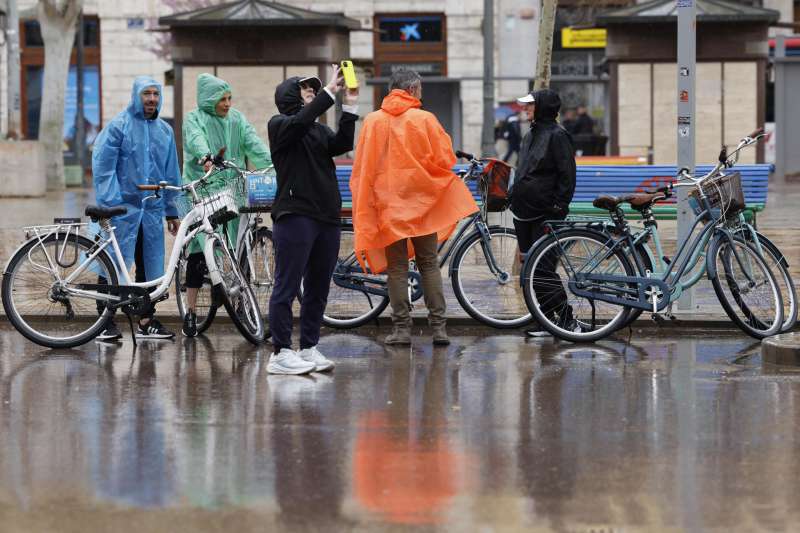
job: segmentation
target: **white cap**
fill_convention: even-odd
[[[517,99],[517,102],[523,104],[534,103],[535,101],[534,97],[533,92],[530,93],[522,97]]]

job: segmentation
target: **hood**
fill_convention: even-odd
[[[210,74],[204,73],[197,78],[197,103],[199,108],[203,111],[213,116],[217,116],[215,109],[216,105],[226,92],[231,92],[230,85],[225,81]]]
[[[139,76],[135,78],[131,94],[131,100],[129,104],[129,109],[137,118],[144,119],[143,106],[140,95],[147,87],[156,86],[160,95],[161,95],[154,118],[158,117],[163,103],[163,93],[161,84],[151,77],[147,76]]]
[[[299,85],[300,77],[295,76],[287,79],[277,86],[275,92],[275,103],[280,114],[293,115],[297,113],[303,105],[300,93],[300,89]]]
[[[540,89],[534,93],[535,105],[534,122],[555,122],[561,106],[561,101],[557,92],[549,89]]]
[[[398,116],[412,108],[421,108],[421,101],[410,94],[406,91],[399,89],[394,89],[384,98],[381,107],[382,110],[394,116]]]

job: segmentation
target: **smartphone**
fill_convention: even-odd
[[[358,88],[358,82],[354,68],[352,62],[348,60],[342,60],[341,63],[341,68],[344,78],[345,86],[349,89],[354,89]]]

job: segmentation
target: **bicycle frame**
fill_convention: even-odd
[[[139,283],[133,281],[127,268],[120,267],[126,264],[114,232],[114,228],[107,220],[103,229],[108,235],[98,241],[95,249],[81,264],[78,268],[63,280],[59,280],[69,294],[106,302],[111,304],[120,302],[121,297],[111,294],[68,286],[85,271],[93,260],[111,246],[114,267],[122,282],[119,286],[133,287],[148,290],[151,300],[157,300],[166,293],[171,283],[182,249],[199,233],[203,232],[209,235],[215,234],[214,228],[204,210],[203,205],[198,205],[181,221],[171,253],[168,265],[165,270],[165,274],[153,280]],[[221,283],[222,277],[214,264],[209,263],[208,267],[213,284]],[[207,258],[212,256],[213,239],[206,239],[204,253]],[[42,246],[44,252],[53,270],[57,275],[57,270],[53,269],[52,262],[46,249]],[[157,287],[150,292],[152,287]]]
[[[708,222],[694,238],[683,239],[675,258],[664,272],[653,272],[650,277],[612,275],[603,273],[597,274],[591,272],[600,262],[610,257],[617,251],[634,250],[637,237],[643,236],[649,229],[636,235],[626,232],[620,239],[607,234],[606,253],[591,256],[584,267],[578,270],[570,262],[568,254],[563,254],[572,278],[568,283],[571,291],[578,296],[651,311],[655,313],[663,310],[679,298],[683,290],[697,282],[705,271],[705,266],[686,281],[682,281],[685,274],[693,268],[704,254],[707,246],[713,235],[721,233],[727,239],[732,241],[733,237],[730,231],[723,227],[719,218],[715,217],[706,198],[702,198],[706,209],[695,218],[689,236],[704,221]],[[616,283],[627,285],[636,285],[636,287],[616,287],[616,291],[623,296],[615,296],[606,292],[611,289],[606,283]],[[646,271],[638,254],[632,254],[639,272]],[[564,253],[565,251],[556,231],[552,233]],[[741,261],[734,247],[734,256],[741,265]],[[591,286],[591,282],[599,282],[600,286]],[[589,283],[590,289],[584,288]]]

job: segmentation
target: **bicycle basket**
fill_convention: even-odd
[[[208,186],[197,189],[199,203],[195,204],[190,195],[183,195],[176,199],[175,203],[181,218],[185,217],[198,205],[202,205],[205,214],[216,224],[224,223],[238,216],[239,210],[243,203],[244,192],[243,182],[239,177],[226,179],[221,187],[219,181]]]
[[[277,191],[277,179],[274,167],[270,167],[266,169],[245,173],[245,190],[243,212],[256,212],[269,210],[274,202]]]
[[[488,159],[484,167],[480,182],[480,186],[481,194],[485,203],[487,211],[492,212],[499,212],[503,211],[508,207],[509,201],[509,188],[513,181],[513,168],[503,161],[496,159]]]
[[[730,218],[744,210],[746,206],[739,171],[715,177],[705,181],[701,185],[702,189],[707,198],[712,209],[721,213],[723,218]],[[692,189],[688,195],[690,204],[696,215],[701,214],[704,209],[703,203],[700,198],[700,192],[696,189]]]

